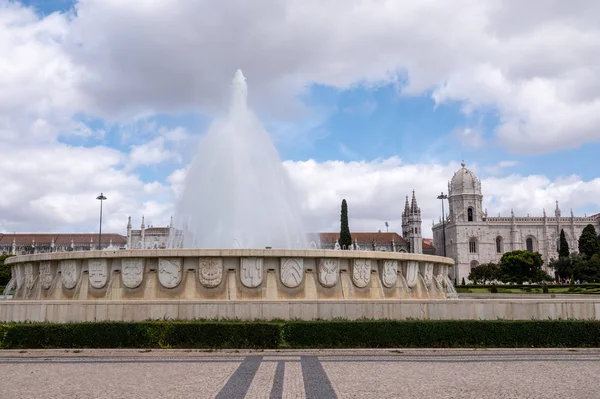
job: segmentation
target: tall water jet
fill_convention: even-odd
[[[177,248],[309,248],[301,216],[299,200],[286,171],[268,134],[257,117],[247,106],[248,91],[244,75],[239,69],[233,77],[231,105],[226,116],[215,121],[200,142],[198,151],[188,170],[182,194],[176,208],[174,233],[172,234],[170,247]]]

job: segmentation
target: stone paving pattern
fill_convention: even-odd
[[[13,398],[309,398],[471,398],[491,397],[496,398],[600,398],[597,381],[600,370],[600,349],[567,349],[465,350],[389,349],[385,350],[266,351],[223,351],[215,352],[174,350],[156,351],[124,350],[58,350],[0,351],[0,397]]]

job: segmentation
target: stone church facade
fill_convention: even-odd
[[[463,277],[467,282],[470,271],[480,264],[492,262],[499,263],[502,254],[514,250],[526,250],[540,253],[544,261],[544,269],[552,275],[552,271],[547,266],[550,260],[558,257],[560,231],[564,230],[571,251],[576,251],[578,247],[578,240],[585,226],[592,223],[598,232],[600,228],[600,214],[576,218],[571,211],[570,216],[563,216],[557,200],[554,216],[548,216],[544,209],[542,216],[526,217],[515,216],[513,211],[509,217],[490,217],[482,207],[483,194],[480,181],[473,172],[469,170],[463,161],[461,169],[456,172],[448,185],[448,200],[449,212],[444,223],[433,224],[433,244],[438,255],[444,255],[444,229],[446,255],[456,261],[450,276],[460,283]]]

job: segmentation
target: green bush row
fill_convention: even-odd
[[[5,349],[36,348],[258,348],[277,348],[280,343],[281,332],[278,324],[265,322],[188,322],[149,321],[145,322],[92,322],[61,324],[39,323],[17,323],[0,325],[0,348]]]
[[[251,349],[299,348],[365,348],[420,347],[447,348],[487,347],[600,347],[600,321],[574,320],[511,321],[501,320],[489,321],[455,320],[442,321],[428,320],[411,320],[403,321],[381,320],[349,321],[332,321],[245,322],[233,321],[188,321],[104,322],[61,324],[37,323],[17,323],[0,325],[0,349],[65,348],[175,348],[218,349],[228,348]]]
[[[493,287],[509,289],[542,289],[545,284],[518,285],[520,284],[511,285],[509,284],[467,284],[465,285],[458,285],[457,288],[459,287],[468,289],[475,288],[491,288]],[[578,287],[583,289],[587,289],[600,288],[600,283],[589,283],[587,284],[559,285],[547,284],[548,288],[565,288],[573,286]]]

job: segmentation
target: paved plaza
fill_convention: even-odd
[[[597,378],[600,373],[600,349],[453,350],[390,349],[386,350],[309,351],[242,351],[152,350],[56,350],[0,351],[0,397],[13,398],[343,398],[552,398],[599,398]]]

